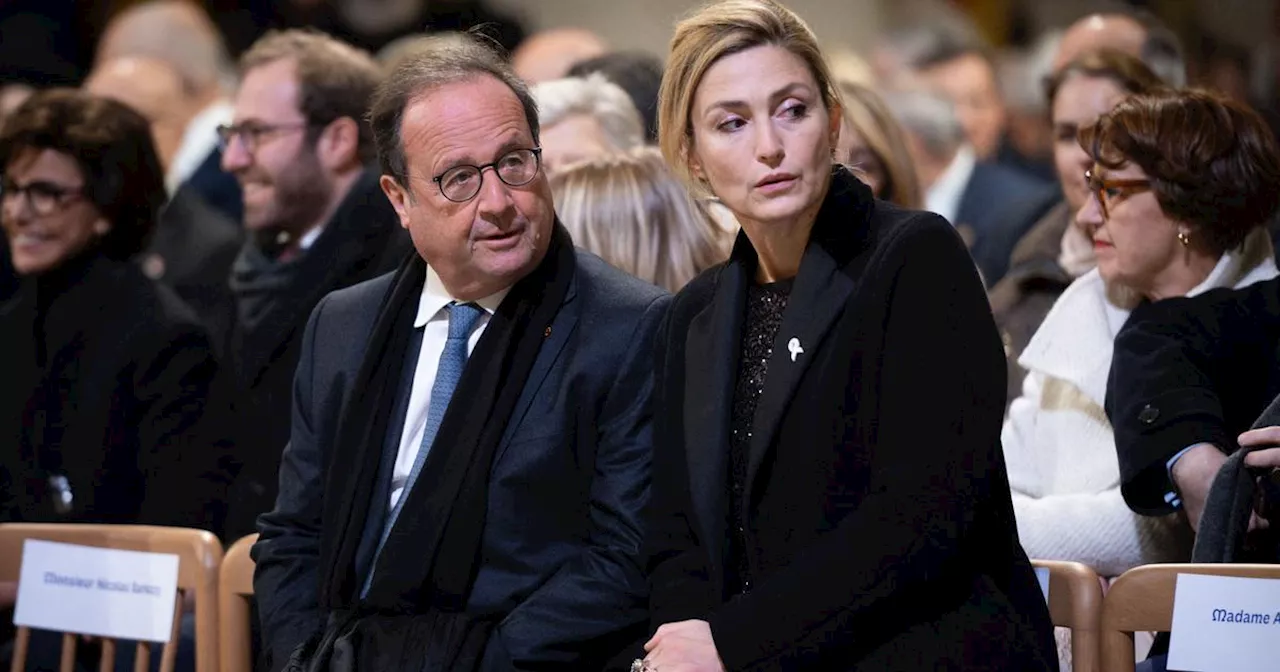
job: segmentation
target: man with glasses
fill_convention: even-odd
[[[555,216],[548,180],[541,165],[536,104],[503,59],[478,42],[445,38],[401,64],[374,96],[371,114],[382,170],[381,183],[419,254],[392,275],[332,294],[316,308],[307,327],[294,395],[293,434],[282,461],[277,509],[261,518],[255,582],[271,669],[283,668],[292,655],[303,668],[384,669],[443,670],[598,669],[645,629],[646,608],[640,515],[648,497],[653,337],[669,301],[661,290],[617,271],[589,253],[578,252]]]
[[[228,531],[232,535],[254,532],[257,516],[270,509],[275,500],[280,456],[289,438],[291,389],[307,316],[326,293],[369,279],[396,267],[410,249],[408,238],[398,226],[395,213],[379,186],[371,128],[362,120],[381,73],[370,55],[320,33],[290,31],[265,35],[241,58],[242,82],[235,98],[234,123],[219,128],[223,168],[234,175],[242,188],[247,241],[232,267],[230,285],[236,304],[236,324],[229,353],[239,385],[240,454],[245,464],[233,491]]]

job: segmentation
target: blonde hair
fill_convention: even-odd
[[[706,184],[694,178],[690,170],[689,153],[692,143],[690,120],[692,104],[697,89],[709,68],[723,57],[764,45],[778,46],[794,54],[805,62],[819,87],[828,112],[835,113],[840,105],[840,94],[812,31],[804,21],[792,11],[772,0],[723,0],[700,7],[678,23],[672,40],[659,94],[659,144],[666,159],[679,178],[700,198],[711,196]]]
[[[841,81],[839,87],[842,94],[844,120],[863,140],[884,167],[887,179],[880,198],[908,208],[920,208],[922,204],[922,193],[911,156],[907,147],[906,134],[881,97],[871,88],[858,83]],[[858,165],[849,167],[858,171]],[[840,157],[841,162],[848,157]]]
[[[615,267],[674,292],[679,290],[700,272],[726,258],[731,237],[711,222],[701,206],[694,201],[666,164],[657,148],[641,147],[628,152],[576,163],[552,175],[550,179],[559,218],[569,231],[576,245],[601,257]]]
[[[530,90],[538,106],[539,124],[544,129],[555,125],[571,117],[580,115],[594,118],[615,150],[625,150],[644,144],[644,128],[641,116],[626,91],[599,73],[592,73],[584,77],[570,77],[542,82],[531,86]]]

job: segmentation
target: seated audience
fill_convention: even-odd
[[[663,67],[661,60],[651,54],[640,51],[621,51],[608,53],[578,62],[568,72],[567,77],[585,77],[593,73],[599,73],[626,91],[644,121],[646,143],[657,142],[657,115],[658,95]]]
[[[876,92],[868,86],[851,82],[839,83],[843,101],[841,130],[836,152],[837,160],[853,169],[860,179],[869,186],[876,197],[909,208],[920,208],[922,204],[920,188],[907,146],[904,132]]]
[[[732,238],[710,220],[703,208],[691,198],[684,186],[667,166],[656,148],[642,147],[629,152],[573,164],[554,175],[550,182],[554,194],[557,213],[577,246],[598,255],[617,268],[673,292],[678,291],[699,273],[727,257]]]
[[[4,384],[0,386],[0,433],[10,441],[0,461],[0,521],[176,524],[221,532],[229,473],[224,439],[226,398],[210,338],[191,310],[168,289],[148,279],[130,260],[148,241],[165,198],[163,178],[146,119],[121,104],[68,89],[33,95],[0,129],[2,220],[21,288],[0,306],[0,346],[6,357]]]
[[[704,6],[677,25],[663,82],[660,124],[663,155],[692,190],[717,194],[743,225],[728,262],[700,275],[677,295],[659,336],[655,368],[653,500],[648,521],[651,636],[633,670],[1057,670],[1048,610],[1017,538],[999,446],[1004,371],[999,341],[980,281],[960,238],[942,217],[875,200],[869,188],[833,159],[840,126],[839,92],[810,28],[794,13],[772,0],[729,0]],[[921,411],[923,389],[944,401]]]
[[[245,466],[233,488],[228,532],[239,536],[254,531],[257,517],[271,508],[277,498],[279,461],[290,436],[292,390],[308,314],[331,291],[368,280],[395,268],[410,250],[409,240],[379,184],[372,131],[363,118],[382,73],[370,55],[325,35],[304,31],[286,31],[266,35],[241,57],[242,81],[235,99],[235,124],[221,127],[223,166],[244,186],[246,242],[233,265],[230,281],[238,312],[230,350],[237,383],[238,447]]]
[[[924,192],[924,208],[941,215],[952,223],[965,241],[988,286],[992,286],[1004,276],[1013,243],[1040,218],[1057,199],[1056,191],[1039,181],[997,163],[978,160],[973,148],[966,142],[963,128],[950,101],[940,94],[921,88],[886,92],[884,100],[906,133],[908,149],[920,184]]]
[[[1278,275],[1264,223],[1278,201],[1275,189],[1280,170],[1271,134],[1257,114],[1236,103],[1202,92],[1159,91],[1128,98],[1079,133],[1079,142],[1095,161],[1087,177],[1090,194],[1075,221],[1093,241],[1098,267],[1077,280],[1061,295],[1019,360],[1028,371],[1022,395],[1012,403],[1002,435],[1020,538],[1031,557],[1084,562],[1108,578],[1145,563],[1188,559],[1184,529],[1173,517],[1141,517],[1124,505],[1115,437],[1103,409],[1115,337],[1132,309],[1143,302],[1198,294],[1219,287],[1243,287]]]
[[[1017,361],[1054,303],[1074,280],[1095,268],[1093,244],[1082,228],[1070,225],[1090,195],[1084,176],[1094,160],[1078,141],[1078,130],[1091,124],[1127,95],[1150,92],[1162,84],[1137,58],[1115,51],[1088,52],[1062,68],[1048,82],[1047,88],[1053,129],[1053,159],[1063,199],[1046,213],[1014,246],[1008,274],[989,293],[992,307],[1005,344],[1009,372],[1008,402],[1019,396],[1026,371]]]
[[[537,104],[543,165],[549,174],[576,161],[629,150],[645,143],[643,121],[627,93],[599,73],[582,78],[566,78],[543,82],[532,87],[532,93]]]

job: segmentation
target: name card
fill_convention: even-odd
[[[1036,567],[1034,570],[1046,603],[1047,604],[1049,600],[1050,580],[1051,573],[1050,569],[1042,567]]]
[[[1280,639],[1280,580],[1181,574],[1177,578],[1168,664],[1168,668],[1193,672],[1273,672],[1277,669],[1276,644]]]
[[[26,540],[24,546],[14,619],[16,625],[49,630],[138,641],[167,642],[170,638],[175,608],[179,560],[177,555],[97,548],[38,540]]]

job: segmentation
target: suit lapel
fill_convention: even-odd
[[[830,328],[839,316],[854,287],[854,281],[842,272],[835,261],[822,246],[813,244],[807,248],[789,298],[782,322],[775,337],[764,386],[757,407],[749,446],[746,501],[750,501],[752,483],[778,430],[779,425],[800,381]]]
[[[575,303],[577,282],[575,277],[567,292],[561,307],[539,352],[504,431],[504,435],[494,456],[493,465],[498,464],[514,436],[515,431],[519,426],[539,392],[543,381],[559,360],[562,352],[576,328],[578,320],[578,311]]]
[[[714,297],[710,304],[691,321],[685,344],[683,407],[684,442],[690,480],[690,492],[696,514],[699,535],[711,554],[713,567],[720,564],[722,529],[725,518],[727,465],[732,402],[737,358],[731,355],[740,349],[740,331],[748,277],[747,265],[739,260],[731,260],[718,275]]]

